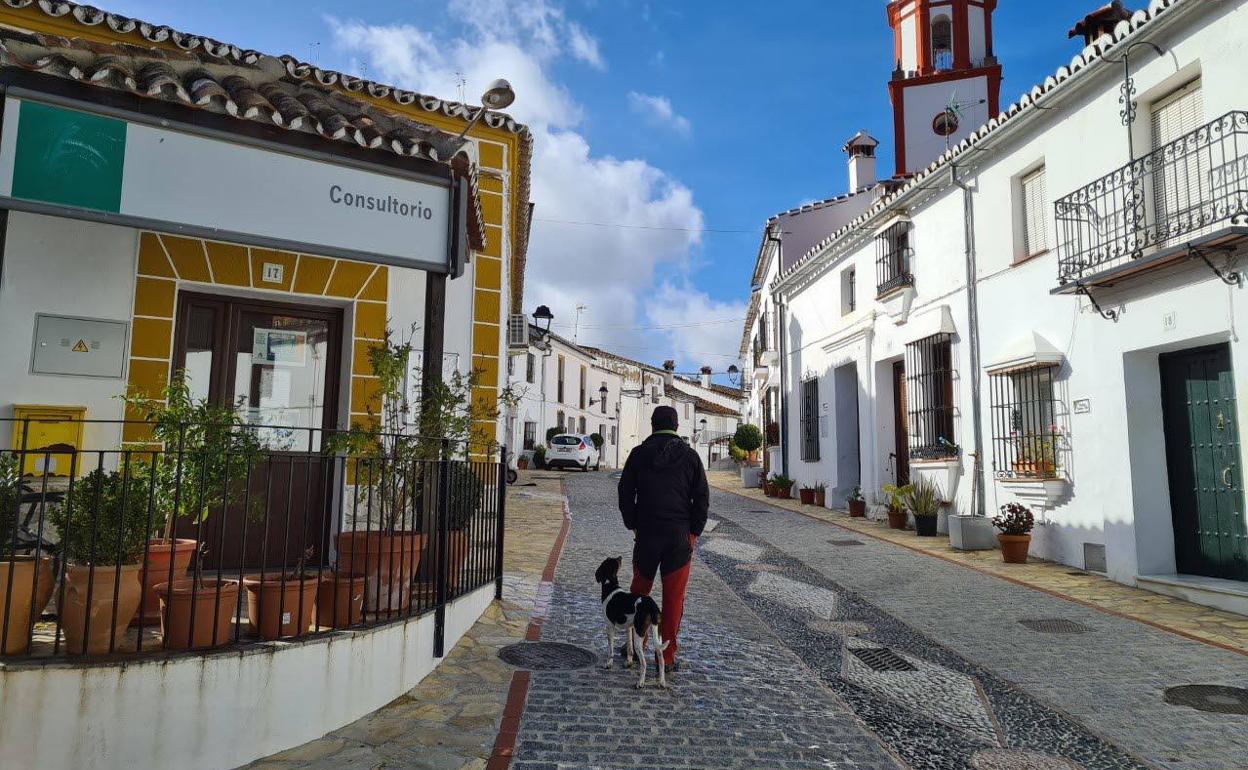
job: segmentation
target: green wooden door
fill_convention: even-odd
[[[1160,361],[1165,439],[1178,573],[1248,581],[1248,533],[1245,528],[1234,384],[1228,345],[1220,345],[1162,355]]]

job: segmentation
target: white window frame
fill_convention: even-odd
[[[1046,167],[1043,163],[1018,177],[1018,210],[1021,240],[1021,258],[1025,260],[1048,252],[1051,247],[1048,220],[1051,208],[1048,200]]]

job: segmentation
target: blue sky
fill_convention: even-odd
[[[580,341],[612,346],[621,354],[657,362],[672,356],[684,371],[706,364],[724,370],[735,356],[753,262],[764,218],[796,204],[845,192],[846,178],[841,142],[861,127],[881,138],[881,171],[892,170],[891,121],[886,85],[893,63],[884,0],[776,0],[772,2],[650,2],[634,0],[386,0],[367,3],[217,0],[211,2],[112,0],[102,3],[111,10],[270,53],[290,53],[321,65],[455,99],[461,73],[471,102],[491,77],[511,78],[519,98],[510,112],[533,126],[538,145],[533,194],[537,206],[525,308],[550,303],[561,331],[570,335],[575,306],[582,303]],[[1065,31],[1100,0],[1001,0],[994,18],[995,50],[1004,67],[1003,106],[1072,57],[1081,47]],[[564,225],[569,220],[610,226]]]

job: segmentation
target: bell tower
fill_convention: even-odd
[[[999,112],[1001,71],[992,47],[992,16],[997,0],[891,0],[887,5],[888,20],[893,31],[895,68],[888,88],[895,121],[896,171],[899,175],[916,173]]]

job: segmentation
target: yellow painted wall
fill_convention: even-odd
[[[176,291],[207,287],[243,287],[275,291],[274,298],[297,302],[300,297],[328,297],[348,301],[344,319],[353,323],[353,349],[344,352],[344,365],[351,365],[348,399],[352,424],[367,418],[370,405],[375,414],[381,411],[372,388],[374,377],[367,355],[368,347],[384,339],[388,305],[388,270],[386,266],[264,249],[143,231],[139,239],[128,385],[128,391],[157,395],[168,381],[173,363]],[[126,443],[143,443],[151,439],[148,425],[127,424],[122,437]],[[261,280],[265,262],[284,264],[283,282],[272,283]],[[127,419],[140,419],[138,415],[127,413]]]

